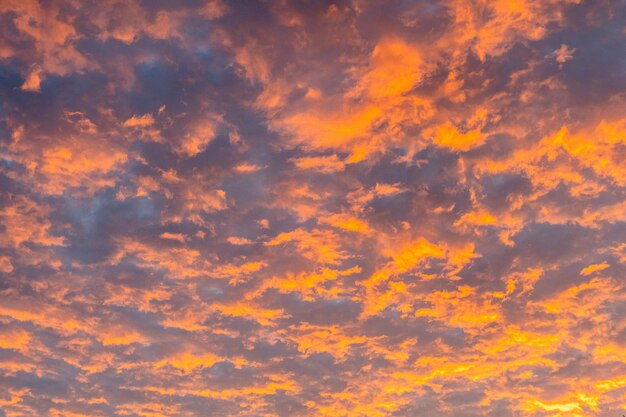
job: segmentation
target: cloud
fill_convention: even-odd
[[[502,416],[539,417],[617,415],[624,405],[626,342],[626,241],[626,124],[624,3],[620,1],[536,0],[438,0],[427,2],[307,2],[139,1],[4,0],[0,4],[0,355],[0,415],[13,416],[255,416]]]

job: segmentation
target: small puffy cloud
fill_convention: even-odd
[[[154,123],[154,119],[152,115],[148,113],[140,116],[134,115],[130,118],[126,120],[123,124],[126,127],[146,127],[150,126]]]
[[[337,155],[334,154],[329,156],[323,156],[301,157],[292,160],[297,169],[316,171],[324,173],[330,173],[343,171],[345,167],[345,163],[339,159]]]
[[[563,44],[558,48],[558,49],[554,51],[553,55],[557,63],[562,64],[571,60],[576,50],[576,48],[572,48],[570,49],[567,45]]]

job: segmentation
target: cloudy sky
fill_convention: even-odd
[[[364,416],[620,417],[626,408],[626,0],[225,1],[203,0],[1,0],[0,5],[0,417]]]

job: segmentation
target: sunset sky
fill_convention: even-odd
[[[626,413],[626,0],[424,0],[418,1],[88,0],[0,0],[0,417],[388,417],[620,417]]]

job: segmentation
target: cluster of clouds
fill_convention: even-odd
[[[626,3],[621,0],[243,1],[197,0],[3,0],[0,7],[0,417],[384,416],[613,417],[626,407]]]

